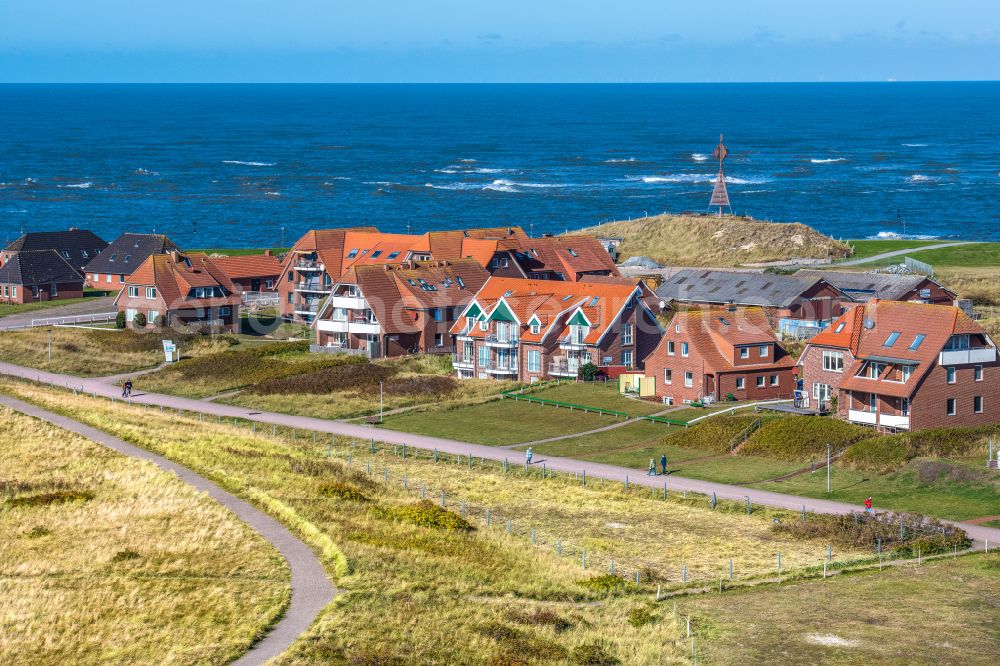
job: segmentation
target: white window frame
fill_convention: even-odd
[[[952,366],[945,368],[946,372],[946,383],[951,384],[957,384],[957,369]]]
[[[980,414],[984,413],[984,399],[982,395],[973,396],[973,414]],[[978,402],[978,409],[977,406],[977,400]]]
[[[136,285],[128,285],[127,290],[128,288],[128,298],[139,298],[139,287]]]
[[[693,372],[689,371],[685,371],[684,376],[684,387],[693,387]]]
[[[681,349],[680,353],[682,357],[689,357],[689,342],[681,342]]]
[[[779,386],[780,378],[781,377],[777,374],[770,375],[770,379],[769,383],[771,387],[775,387]]]
[[[147,286],[145,290],[145,295],[146,299],[151,300],[156,299],[156,287],[149,287]]]
[[[740,376],[736,378],[735,386],[736,390],[745,390],[745,377]]]
[[[530,332],[534,335],[538,335],[539,334],[541,329],[541,325],[536,322],[531,324],[530,328]]]
[[[664,368],[664,384],[668,385],[672,384],[672,368]]]
[[[106,281],[107,283],[111,283],[112,279],[112,275],[109,273],[107,274],[106,275]]]
[[[436,332],[434,341],[435,347],[443,347],[444,345],[443,334]]]
[[[527,358],[528,372],[541,372],[541,350],[528,350]]]
[[[218,313],[219,316],[229,316],[231,313],[231,307],[229,306],[224,306],[219,308]]]
[[[759,355],[762,359],[768,357],[769,353],[769,345],[759,345]]]
[[[739,357],[742,359],[749,359],[750,355],[750,347],[740,347],[740,353]]]
[[[667,354],[671,356],[675,355],[675,342],[672,340],[668,340],[667,345]]]
[[[630,350],[622,350],[622,365],[628,368],[633,367],[632,363],[633,359],[632,360],[633,352]]]
[[[633,325],[630,323],[622,323],[622,344],[627,345],[633,344]]]
[[[766,377],[763,375],[757,375],[756,378],[756,388],[764,388],[766,385]]]
[[[982,365],[974,365],[974,381],[979,382],[983,382],[984,370]]]
[[[948,397],[950,398],[946,398],[946,415],[951,416],[955,416],[957,413],[957,399],[953,397]]]
[[[844,355],[843,351],[826,350],[822,350],[822,366],[824,371],[831,372],[843,373],[844,363]]]

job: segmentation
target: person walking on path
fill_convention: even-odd
[[[651,458],[649,462],[648,475],[651,476],[657,476],[656,469],[655,459]]]
[[[526,464],[530,465],[532,462],[533,455],[533,451],[531,447],[529,447],[526,451]]]
[[[123,398],[127,397],[127,382],[122,380],[121,385],[121,397]]]
[[[130,379],[125,381],[124,386],[124,393],[125,397],[131,397],[132,393],[133,384]]]
[[[663,476],[667,474],[667,459],[665,454],[664,453],[661,457],[660,462],[662,472]]]
[[[873,513],[873,504],[872,497],[869,496],[868,498],[864,500],[865,513],[869,514]]]

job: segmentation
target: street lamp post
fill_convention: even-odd
[[[828,443],[827,448],[827,494],[829,495],[831,491],[831,480],[830,473],[831,475],[830,458],[830,446]]]
[[[379,423],[381,424],[383,421],[383,383],[384,382],[380,381],[380,408]]]

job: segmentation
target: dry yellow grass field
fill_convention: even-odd
[[[780,549],[785,570],[820,564],[826,544],[797,540],[771,530],[773,516],[795,519],[796,515],[759,510],[747,517],[738,506],[710,511],[702,498],[651,499],[645,490],[625,495],[621,486],[580,485],[567,476],[548,480],[474,466],[409,454],[405,460],[391,450],[370,454],[366,443],[342,441],[331,451],[323,439],[252,433],[246,428],[104,401],[21,383],[3,382],[3,390],[64,413],[180,462],[260,505],[300,533],[320,551],[331,575],[344,591],[307,636],[301,639],[281,663],[564,663],[579,651],[602,649],[627,665],[683,662],[686,648],[676,620],[651,603],[657,585],[679,586],[685,560],[691,580],[716,581],[734,557],[737,576],[773,574],[775,553]],[[436,506],[444,489],[449,517],[458,520],[463,500],[473,531],[436,529],[403,517],[419,498],[426,481],[427,499]],[[607,573],[614,557],[617,571],[630,577],[642,570],[641,586],[620,579],[611,594],[586,582]],[[636,609],[649,609],[655,619],[651,625],[633,626],[629,621]],[[588,550],[588,569],[581,568],[581,548]],[[840,559],[862,555],[850,551],[835,553]],[[556,554],[555,541],[563,541],[563,556]],[[491,509],[491,527],[485,525],[486,507]]]
[[[160,663],[165,664],[223,663],[240,655],[281,613],[289,598],[289,573],[279,553],[225,509],[152,464],[129,459],[81,437],[0,407],[0,618],[0,664],[36,664]]]
[[[710,216],[671,215],[667,214],[625,221],[618,221],[584,229],[579,232],[605,237],[625,238],[619,248],[622,260],[638,255],[647,256],[664,265],[703,266],[725,266],[805,258],[843,258],[850,250],[849,245],[830,238],[803,224],[766,222],[731,216],[716,217]]]

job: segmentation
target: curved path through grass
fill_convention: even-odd
[[[277,521],[248,503],[225,491],[215,484],[166,458],[130,444],[106,433],[74,420],[11,397],[0,395],[0,404],[27,415],[41,419],[65,430],[73,432],[124,455],[153,463],[163,470],[174,473],[183,481],[203,492],[228,509],[275,547],[285,557],[291,572],[291,600],[285,613],[267,634],[233,664],[241,666],[256,666],[265,663],[286,651],[297,638],[309,628],[315,618],[332,601],[335,591],[324,571],[322,565],[311,549]]]
[[[851,266],[867,264],[890,258],[927,250],[932,250],[955,246],[966,245],[974,243],[976,241],[954,241],[950,242],[943,242],[939,244],[927,245],[884,252],[880,254],[837,262],[829,265],[833,267]]]
[[[502,461],[510,457],[511,451],[503,448],[384,429],[376,430],[369,426],[272,412],[250,411],[245,408],[168,395],[142,392],[138,386],[132,397],[133,403],[201,413],[217,417],[274,424],[278,426],[363,439],[376,438],[381,442],[399,444],[456,455],[470,455],[478,458]],[[548,469],[570,474],[586,472],[588,476],[649,487],[661,488],[665,484],[672,491],[686,491],[708,495],[715,493],[718,498],[741,501],[748,497],[752,503],[783,509],[825,514],[846,514],[863,510],[861,504],[851,504],[829,500],[811,498],[675,476],[648,476],[636,469],[569,458],[535,456],[534,466],[546,465]],[[87,379],[28,368],[0,362],[0,373],[119,400],[120,389],[102,379]],[[1000,529],[952,521],[941,521],[960,526],[977,542],[989,541],[1000,546]]]

